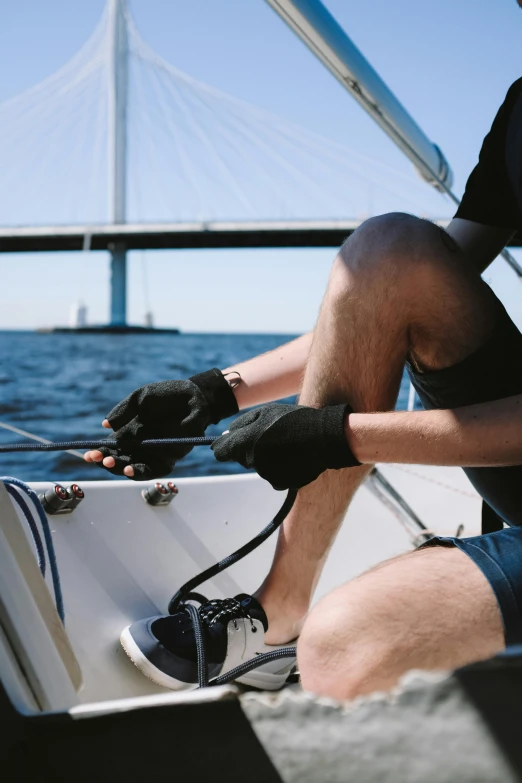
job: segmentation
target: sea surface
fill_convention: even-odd
[[[49,440],[77,440],[105,437],[108,431],[101,429],[101,421],[114,405],[136,388],[146,383],[168,379],[182,379],[213,367],[223,368],[272,349],[292,339],[293,335],[242,335],[212,334],[150,335],[50,334],[0,331],[0,421],[14,425]],[[118,479],[102,469],[64,452],[50,453],[0,453],[0,475],[12,475],[27,481],[81,479]],[[209,447],[196,447],[174,467],[174,476],[198,476],[245,472],[236,463],[217,463]],[[24,438],[0,428],[0,443],[21,442]],[[398,408],[406,408],[409,386],[407,379],[403,378]],[[226,427],[225,423],[210,427],[207,434],[220,434]]]

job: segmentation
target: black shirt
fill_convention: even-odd
[[[478,164],[472,172],[467,182],[464,196],[455,216],[486,225],[522,230],[522,77],[510,87],[505,99],[496,116],[490,131],[483,141]]]

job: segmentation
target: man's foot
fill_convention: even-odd
[[[182,610],[172,615],[155,617],[136,622],[124,629],[120,638],[122,646],[129,657],[141,672],[160,686],[176,690],[197,688],[198,684],[197,652],[192,621],[188,613]],[[229,671],[261,654],[295,646],[295,642],[275,647],[264,643],[264,635],[268,628],[267,616],[256,598],[241,593],[235,598],[211,601],[198,608],[206,638],[208,674],[210,680]],[[276,690],[282,687],[295,664],[295,657],[270,661],[238,678],[238,682],[266,690]]]

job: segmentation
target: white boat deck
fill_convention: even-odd
[[[66,629],[83,671],[84,685],[78,696],[82,703],[96,702],[163,692],[130,664],[119,643],[120,631],[131,622],[142,617],[165,613],[171,595],[188,579],[242,545],[265,526],[282,503],[285,494],[273,491],[268,484],[252,474],[247,476],[179,479],[179,495],[168,507],[148,507],[141,495],[144,484],[108,481],[81,482],[87,497],[71,515],[50,517],[66,606]],[[320,596],[374,564],[412,548],[410,538],[389,509],[364,485],[356,496],[330,556],[316,594]],[[453,535],[460,524],[464,524],[464,536],[480,533],[480,500],[461,471],[456,469],[397,466],[384,466],[383,473],[430,529],[444,535]],[[222,597],[255,590],[268,570],[277,535],[239,563],[199,589],[210,597]],[[49,484],[32,484],[38,492],[47,488]]]

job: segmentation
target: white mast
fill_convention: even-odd
[[[114,224],[126,223],[127,128],[128,59],[126,0],[108,0],[109,50],[110,64],[109,68],[108,111],[108,164],[109,212],[110,222]],[[126,246],[122,243],[115,243],[111,248],[111,325],[124,326],[126,322]]]
[[[265,0],[331,72],[342,85],[380,126],[410,160],[424,179],[440,191],[446,193],[456,205],[461,203],[452,191],[452,171],[441,150],[424,133],[354,44],[320,0]],[[522,267],[505,248],[501,254],[518,276],[522,279]]]
[[[450,167],[439,148],[431,142],[354,44],[320,0],[266,0],[269,4],[307,46],[324,64],[390,137],[412,162],[423,178],[440,190],[451,195],[452,176]]]

